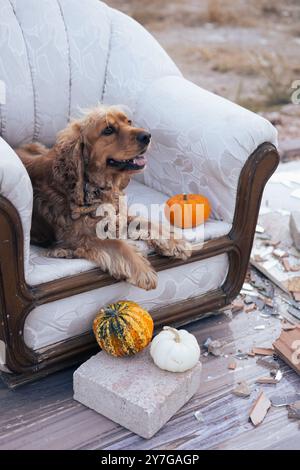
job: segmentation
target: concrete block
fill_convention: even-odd
[[[145,438],[151,438],[197,391],[200,385],[201,367],[200,361],[192,370],[181,373],[174,373],[160,370],[153,362],[148,348],[132,357],[115,358],[102,351],[88,360],[75,371],[73,379],[74,387],[74,399],[139,435]]]
[[[292,211],[290,215],[290,233],[297,249],[300,250],[300,211]]]

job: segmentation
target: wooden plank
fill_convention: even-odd
[[[276,317],[264,320],[256,314],[252,317],[240,311],[231,320],[224,315],[208,318],[189,325],[187,329],[196,335],[201,346],[208,337],[225,341],[224,352],[229,357],[202,356],[203,368],[203,381],[198,393],[169,421],[159,433],[150,440],[144,440],[109,420],[86,408],[72,399],[72,377],[73,369],[66,370],[15,390],[9,390],[0,383],[0,449],[181,449],[214,449],[281,448],[293,448],[300,444],[298,426],[293,420],[288,419],[286,408],[272,408],[261,425],[254,429],[248,418],[249,411],[257,396],[255,380],[266,373],[266,369],[256,364],[256,358],[250,357],[244,360],[235,359],[236,370],[227,370],[228,362],[239,349],[246,353],[256,345],[269,345],[280,335],[281,323]],[[280,362],[284,377],[277,385],[261,385],[267,395],[293,392],[300,387],[300,377],[284,363]],[[252,392],[250,398],[241,398],[233,395],[232,391],[238,382],[243,380],[250,384]],[[201,410],[205,421],[200,423],[193,415],[197,410]],[[254,330],[254,326],[263,322],[267,325],[264,331]]]
[[[275,350],[278,355],[286,362],[300,375],[300,326],[298,325],[297,327],[289,331],[283,330],[280,336],[273,344]]]
[[[271,406],[271,403],[269,399],[265,394],[263,391],[262,391],[252,406],[249,415],[251,421],[254,426],[256,426],[262,423],[265,418],[266,415]]]
[[[255,355],[270,356],[274,353],[274,349],[272,348],[266,348],[254,347],[253,346],[252,351]]]

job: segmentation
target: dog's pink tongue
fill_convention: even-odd
[[[138,156],[140,157],[136,157],[134,160],[134,164],[138,165],[139,166],[144,166],[146,162],[146,160],[144,156]]]

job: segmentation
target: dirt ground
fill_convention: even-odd
[[[299,50],[300,46],[300,0],[224,0],[151,0],[105,0],[109,5],[117,8],[133,17],[147,28],[166,50],[187,78],[199,85],[264,115],[278,127],[280,141],[299,138],[300,118],[300,105],[292,104],[291,99],[293,92],[292,83],[300,78]]]

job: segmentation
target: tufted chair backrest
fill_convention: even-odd
[[[70,117],[77,115],[80,109],[93,106],[100,102],[107,104],[125,104],[134,110],[136,101],[146,87],[156,79],[168,75],[181,75],[176,66],[152,36],[141,26],[129,17],[97,0],[0,0],[0,80],[6,85],[6,103],[0,105],[0,136],[13,147],[25,142],[37,140],[47,145],[52,145],[58,131],[65,127]]]

